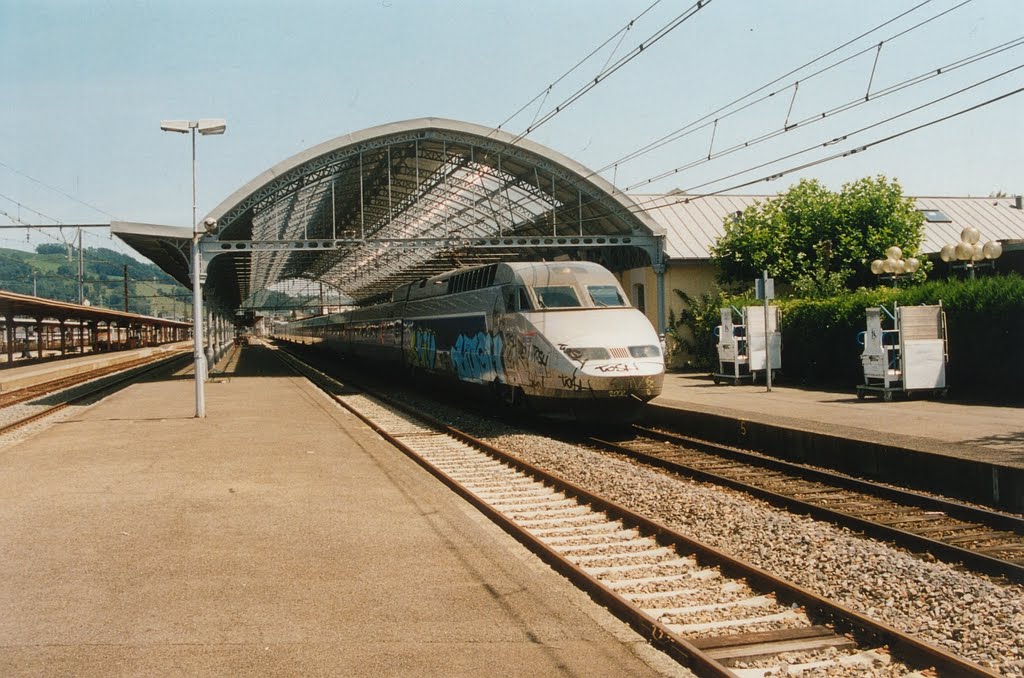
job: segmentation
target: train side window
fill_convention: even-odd
[[[532,310],[532,306],[526,288],[518,287],[517,302],[518,300],[517,310],[524,311]]]

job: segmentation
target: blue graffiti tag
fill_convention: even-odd
[[[490,382],[498,378],[505,379],[505,372],[502,354],[503,341],[501,335],[491,335],[480,331],[473,337],[460,335],[451,350],[451,360],[457,376],[461,380],[474,382]]]

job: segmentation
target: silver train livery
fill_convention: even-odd
[[[489,387],[507,404],[525,403],[539,414],[558,418],[633,417],[641,405],[661,393],[665,364],[658,336],[647,317],[629,304],[617,280],[606,268],[591,262],[495,263],[458,270],[414,282],[394,290],[391,302],[287,323],[274,331],[281,338],[321,344],[345,357],[388,364],[413,372]]]

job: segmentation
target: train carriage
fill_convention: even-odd
[[[540,414],[555,417],[632,417],[641,404],[660,394],[664,373],[664,358],[656,332],[644,314],[631,307],[613,274],[592,262],[513,262],[473,267],[423,279],[396,289],[389,303],[288,323],[278,334],[285,338],[315,339],[339,354],[469,384],[491,387],[505,403],[525,402]]]

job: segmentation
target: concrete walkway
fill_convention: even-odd
[[[188,373],[135,385],[22,442],[0,448],[0,676],[70,675],[599,676],[680,675],[684,673],[410,461],[279,363],[267,347],[249,347],[241,352],[206,389],[208,418],[194,420],[193,384]]]

